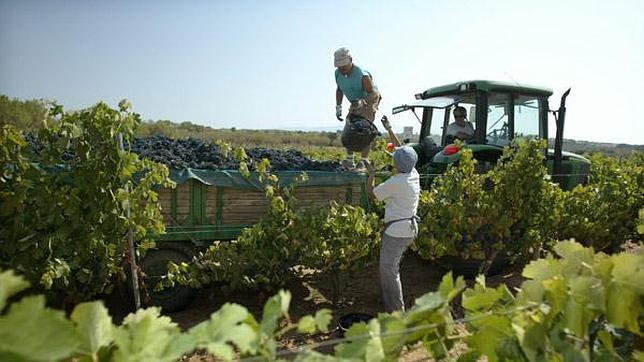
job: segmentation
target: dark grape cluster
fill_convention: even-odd
[[[136,153],[140,156],[166,165],[171,168],[179,169],[188,168],[211,169],[234,169],[238,167],[238,163],[231,157],[225,157],[221,152],[220,147],[216,144],[195,139],[173,139],[163,136],[158,135],[141,138],[135,138],[129,147],[132,152]]]
[[[238,169],[238,161],[231,155],[223,155],[219,146],[214,143],[192,138],[184,139],[173,139],[158,135],[141,138],[135,138],[130,147],[131,151],[150,159],[176,169],[189,168],[218,170],[219,169]],[[272,170],[279,171],[297,171],[302,170],[315,171],[342,171],[346,169],[339,163],[334,161],[323,161],[311,160],[297,150],[277,150],[260,147],[244,149],[249,158],[247,162],[251,169],[265,158],[270,161]]]
[[[333,161],[324,161],[312,160],[305,156],[301,151],[290,149],[285,151],[269,149],[261,147],[250,148],[245,150],[252,163],[261,162],[262,158],[267,158],[271,163],[272,170],[282,170],[286,171],[290,170],[327,171],[341,171],[346,170],[339,162]]]
[[[239,168],[239,162],[231,154],[225,155],[221,152],[220,146],[215,143],[192,138],[184,139],[174,139],[159,135],[135,138],[130,144],[124,146],[142,157],[164,164],[171,168],[178,169],[188,168],[218,170],[229,169],[233,170]],[[248,158],[247,163],[251,170],[265,158],[270,161],[272,170],[277,171],[343,171],[347,170],[337,161],[321,161],[309,159],[302,152],[293,149],[287,150],[278,150],[261,147],[245,148]],[[26,133],[25,138],[33,155],[38,155],[43,149],[43,144],[34,134]],[[61,161],[68,162],[76,158],[73,153],[66,151]]]
[[[24,138],[28,145],[28,148],[31,154],[31,159],[37,159],[44,149],[44,146],[42,142],[35,133],[25,133]],[[69,150],[64,150],[60,158],[63,163],[69,163],[74,161],[78,161],[79,159],[75,153]]]
[[[42,150],[43,149],[43,145],[38,138],[34,133],[24,133],[24,138],[28,145],[29,150],[33,153],[35,154],[39,154]]]

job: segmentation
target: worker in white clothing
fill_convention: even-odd
[[[367,185],[369,194],[378,200],[385,202],[385,225],[383,231],[380,252],[379,267],[382,298],[385,311],[390,312],[397,310],[404,310],[404,303],[399,268],[403,254],[417,236],[418,224],[419,219],[416,215],[420,193],[419,173],[414,169],[418,158],[414,148],[407,146],[398,147],[392,152],[395,174],[374,188],[374,167],[368,162],[367,167],[369,173]],[[384,116],[382,122],[392,138],[394,145],[400,146],[400,142],[395,136],[387,119]]]

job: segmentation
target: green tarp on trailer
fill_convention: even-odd
[[[248,177],[246,177],[236,170],[214,170],[192,169],[170,170],[170,177],[175,183],[179,184],[192,180],[196,180],[208,186],[213,186],[254,189],[258,190],[263,189],[265,184],[259,180],[259,173],[252,171]],[[366,181],[367,175],[362,173],[342,172],[314,171],[276,171],[272,173],[278,177],[280,186],[291,186],[303,172],[309,177],[306,181],[297,183],[298,186],[346,186],[363,184]]]

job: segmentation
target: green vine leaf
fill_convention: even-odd
[[[140,309],[135,313],[127,316],[124,320],[122,325],[113,329],[114,342],[117,348],[114,354],[114,360],[123,362],[130,361],[175,361],[185,354],[195,348],[195,341],[187,334],[182,334],[178,326],[167,317],[161,316],[158,308]]]
[[[20,301],[12,304],[5,315],[0,316],[0,352],[12,355],[22,360],[35,361],[55,361],[70,357],[80,344],[79,338],[75,331],[72,323],[66,319],[63,312],[51,310],[45,307],[45,300],[43,296],[30,296],[24,298]]]
[[[16,294],[28,288],[30,284],[21,276],[15,275],[13,270],[8,270],[0,272],[0,312],[2,312],[6,306],[7,300]]]
[[[95,360],[98,358],[98,353],[101,348],[109,346],[113,340],[112,333],[113,327],[111,317],[102,302],[90,302],[77,305],[69,318],[75,323],[78,335],[80,336],[81,344],[78,350],[81,353],[90,356]]]
[[[191,329],[188,333],[195,342],[198,348],[206,348],[209,352],[226,360],[231,360],[233,356],[233,345],[237,347],[243,353],[255,353],[258,342],[258,337],[256,331],[245,322],[252,318],[247,309],[241,306],[227,303],[219,310],[211,315],[209,320],[201,323]]]

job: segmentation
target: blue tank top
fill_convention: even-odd
[[[335,71],[335,77],[336,83],[339,88],[346,97],[351,102],[361,99],[365,99],[367,94],[362,85],[362,77],[366,75],[370,76],[369,72],[361,68],[355,64],[353,64],[351,72],[348,76],[343,76],[337,68]],[[375,90],[377,89],[375,84],[372,78],[372,84]]]

